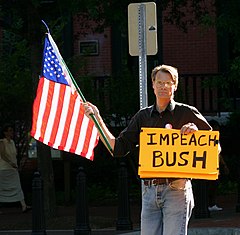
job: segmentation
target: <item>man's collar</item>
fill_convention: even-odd
[[[174,108],[175,110],[176,102],[173,100],[171,100],[168,105],[166,109],[171,112],[173,112]],[[152,117],[153,112],[158,112],[159,113],[156,108],[156,104],[155,102],[151,109],[150,114]]]
[[[175,108],[176,104],[177,103],[173,100],[172,99],[167,107],[168,110],[172,112]]]

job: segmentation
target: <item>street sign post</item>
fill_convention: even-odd
[[[139,56],[139,25],[143,19],[143,16],[141,16],[141,12],[140,8],[145,8],[145,15],[144,24],[145,22],[144,32],[146,36],[146,51],[147,55],[154,55],[156,54],[158,50],[157,41],[157,26],[156,7],[156,3],[152,2],[148,2],[144,3],[132,3],[128,5],[128,28],[129,50],[129,54],[132,56]]]
[[[128,9],[128,22],[129,48],[129,52],[131,56],[139,56],[139,88],[140,104],[140,108],[148,107],[147,84],[147,55],[155,55],[157,52],[157,31],[156,8],[156,4],[153,2],[148,2],[146,3],[137,3],[129,4]]]

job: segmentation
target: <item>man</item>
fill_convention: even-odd
[[[195,107],[180,103],[174,102],[174,93],[177,89],[178,83],[178,72],[176,68],[166,65],[162,65],[154,68],[151,75],[152,81],[152,85],[157,102],[153,105],[138,111],[131,120],[127,128],[120,133],[119,137],[115,138],[108,130],[101,117],[97,108],[90,103],[85,103],[85,112],[88,116],[93,113],[96,117],[113,150],[113,156],[123,156],[129,151],[135,148],[139,141],[139,135],[142,127],[148,127],[169,128],[180,129],[181,134],[189,134],[199,130],[211,130],[210,126],[204,118]],[[189,179],[159,178],[155,179],[143,179],[142,196],[141,231],[141,235],[186,235],[188,222],[189,221],[194,204],[191,182]]]

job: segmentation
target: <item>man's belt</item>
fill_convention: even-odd
[[[167,185],[172,183],[173,181],[180,180],[179,178],[158,178],[154,179],[144,179],[144,185],[146,186],[150,186],[148,187],[153,186],[162,185],[166,184]]]

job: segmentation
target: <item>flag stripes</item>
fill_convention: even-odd
[[[93,150],[98,142],[98,135],[97,130],[94,125],[93,121],[84,114],[84,110],[81,99],[76,91],[72,93],[72,88],[67,85],[48,80],[44,77],[41,77],[39,81],[36,98],[35,98],[33,106],[33,115],[31,135],[36,139],[54,148],[77,154],[87,158],[93,160]]]

